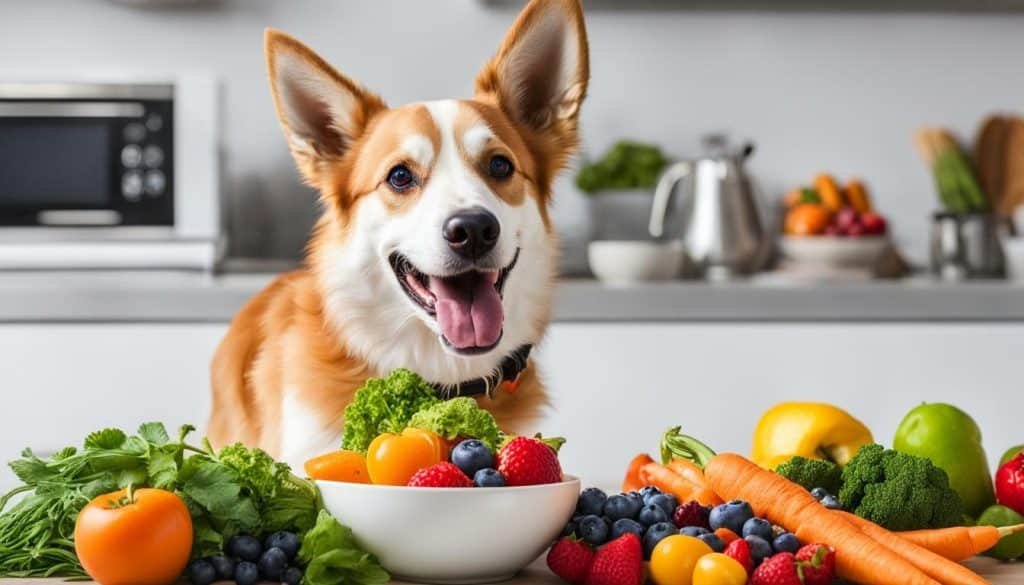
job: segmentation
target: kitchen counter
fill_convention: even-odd
[[[1004,282],[946,284],[927,278],[914,278],[896,282],[852,282],[811,285],[772,275],[749,281],[716,284],[679,282],[613,288],[591,280],[564,280],[557,289],[554,311],[555,322],[950,322],[1024,322],[1024,284]],[[274,272],[229,272],[218,276],[193,273],[134,271],[130,272],[0,272],[0,323],[101,323],[105,322],[226,323],[254,295],[274,278]]]
[[[993,585],[1024,585],[1024,566],[1020,563],[1003,563],[987,558],[977,558],[970,561],[966,564]],[[564,583],[547,570],[542,560],[539,560],[511,580],[505,581],[506,585],[564,585]],[[64,582],[62,579],[0,579],[0,585],[56,585]],[[412,585],[402,582],[393,582],[394,585]]]

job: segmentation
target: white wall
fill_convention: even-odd
[[[562,457],[565,470],[581,475],[589,484],[614,485],[620,479],[627,461],[640,450],[655,453],[661,432],[677,424],[717,449],[749,452],[752,429],[761,413],[777,401],[795,399],[829,401],[849,409],[876,433],[876,439],[887,444],[904,413],[921,401],[947,401],[962,406],[981,426],[990,459],[997,459],[1006,448],[1024,442],[1019,417],[1024,408],[1019,355],[1024,325],[910,324],[837,325],[705,324],[555,324],[538,353],[555,408],[536,430],[569,438]],[[161,420],[173,426],[186,422],[205,425],[209,406],[207,368],[212,352],[227,327],[223,325],[4,325],[0,326],[0,462],[12,459],[27,445],[44,452],[80,442],[88,432],[110,425],[133,429],[142,421]],[[6,468],[0,468],[0,492],[10,487],[14,479]]]
[[[767,191],[775,196],[821,169],[866,176],[885,211],[893,215],[900,238],[920,256],[926,240],[926,215],[934,205],[931,182],[912,150],[909,133],[921,123],[942,123],[970,135],[983,114],[996,109],[1021,109],[1024,92],[1024,15],[714,12],[594,9],[588,13],[594,77],[583,117],[586,151],[596,152],[621,135],[653,140],[680,155],[694,154],[699,133],[722,129],[755,139],[761,147],[753,166]],[[21,70],[38,73],[119,67],[156,70],[207,68],[219,73],[226,82],[228,181],[237,254],[291,256],[298,254],[314,212],[311,193],[298,185],[274,119],[264,79],[260,30],[265,26],[281,27],[310,43],[343,71],[382,93],[392,103],[468,94],[476,70],[495,48],[514,15],[514,8],[491,8],[475,0],[225,0],[218,7],[198,10],[150,11],[127,8],[102,0],[5,0],[0,3],[0,77]],[[580,197],[570,192],[559,198],[558,222],[572,228],[584,213]]]

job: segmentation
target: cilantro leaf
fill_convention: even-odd
[[[170,438],[164,425],[159,422],[147,422],[140,426],[137,433],[141,438],[150,443],[160,446],[164,445],[170,442]]]
[[[116,449],[122,446],[128,437],[122,430],[111,428],[93,432],[87,436],[84,442],[85,449]]]

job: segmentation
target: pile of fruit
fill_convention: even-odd
[[[288,585],[298,585],[302,582],[303,570],[295,564],[302,540],[294,533],[282,531],[271,534],[263,544],[255,536],[245,534],[237,535],[229,540],[225,553],[193,561],[188,568],[189,581],[194,585],[209,585],[217,581],[233,581],[238,585],[254,585],[262,581],[278,582]]]
[[[320,480],[416,487],[439,487],[454,488],[520,486],[561,482],[562,474],[557,452],[564,441],[560,439],[506,435],[500,431],[493,415],[478,406],[473,399],[465,397],[444,401],[417,375],[407,370],[395,370],[388,378],[371,380],[356,393],[355,401],[346,409],[346,427],[343,449],[327,453],[305,462],[304,468],[310,478]]]
[[[588,488],[581,493],[574,516],[547,555],[548,566],[554,573],[570,583],[593,585],[642,583],[645,559],[649,561],[648,572],[655,585],[745,585],[826,585],[834,579],[834,551],[822,544],[802,546],[795,535],[757,516],[748,502],[737,500],[711,507],[692,500],[679,505],[674,496],[650,485],[635,491],[608,496],[598,488]]]
[[[841,187],[831,175],[821,174],[815,180],[812,186],[796,188],[787,195],[785,201],[786,210],[784,222],[784,234],[794,236],[826,236],[859,237],[884,235],[887,230],[887,223],[884,217],[874,211],[867,191],[863,183],[854,178]]]

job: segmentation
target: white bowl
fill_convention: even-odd
[[[618,285],[678,278],[682,271],[685,255],[681,241],[676,240],[668,242],[605,240],[591,242],[588,247],[588,257],[590,268],[597,278],[603,282]]]
[[[1007,271],[1008,275],[1012,280],[1019,281],[1024,281],[1024,236],[1003,239],[1003,246],[1006,259]]]
[[[416,582],[451,584],[487,583],[507,580],[536,559],[557,537],[574,512],[580,489],[579,478],[567,476],[562,483],[531,486],[496,488],[423,488],[317,481],[326,509],[342,523],[351,528],[358,543],[378,558],[383,566],[396,578]]]
[[[824,267],[870,269],[890,244],[887,236],[842,237],[834,236],[783,236],[780,243],[780,249],[785,257],[797,264]]]

